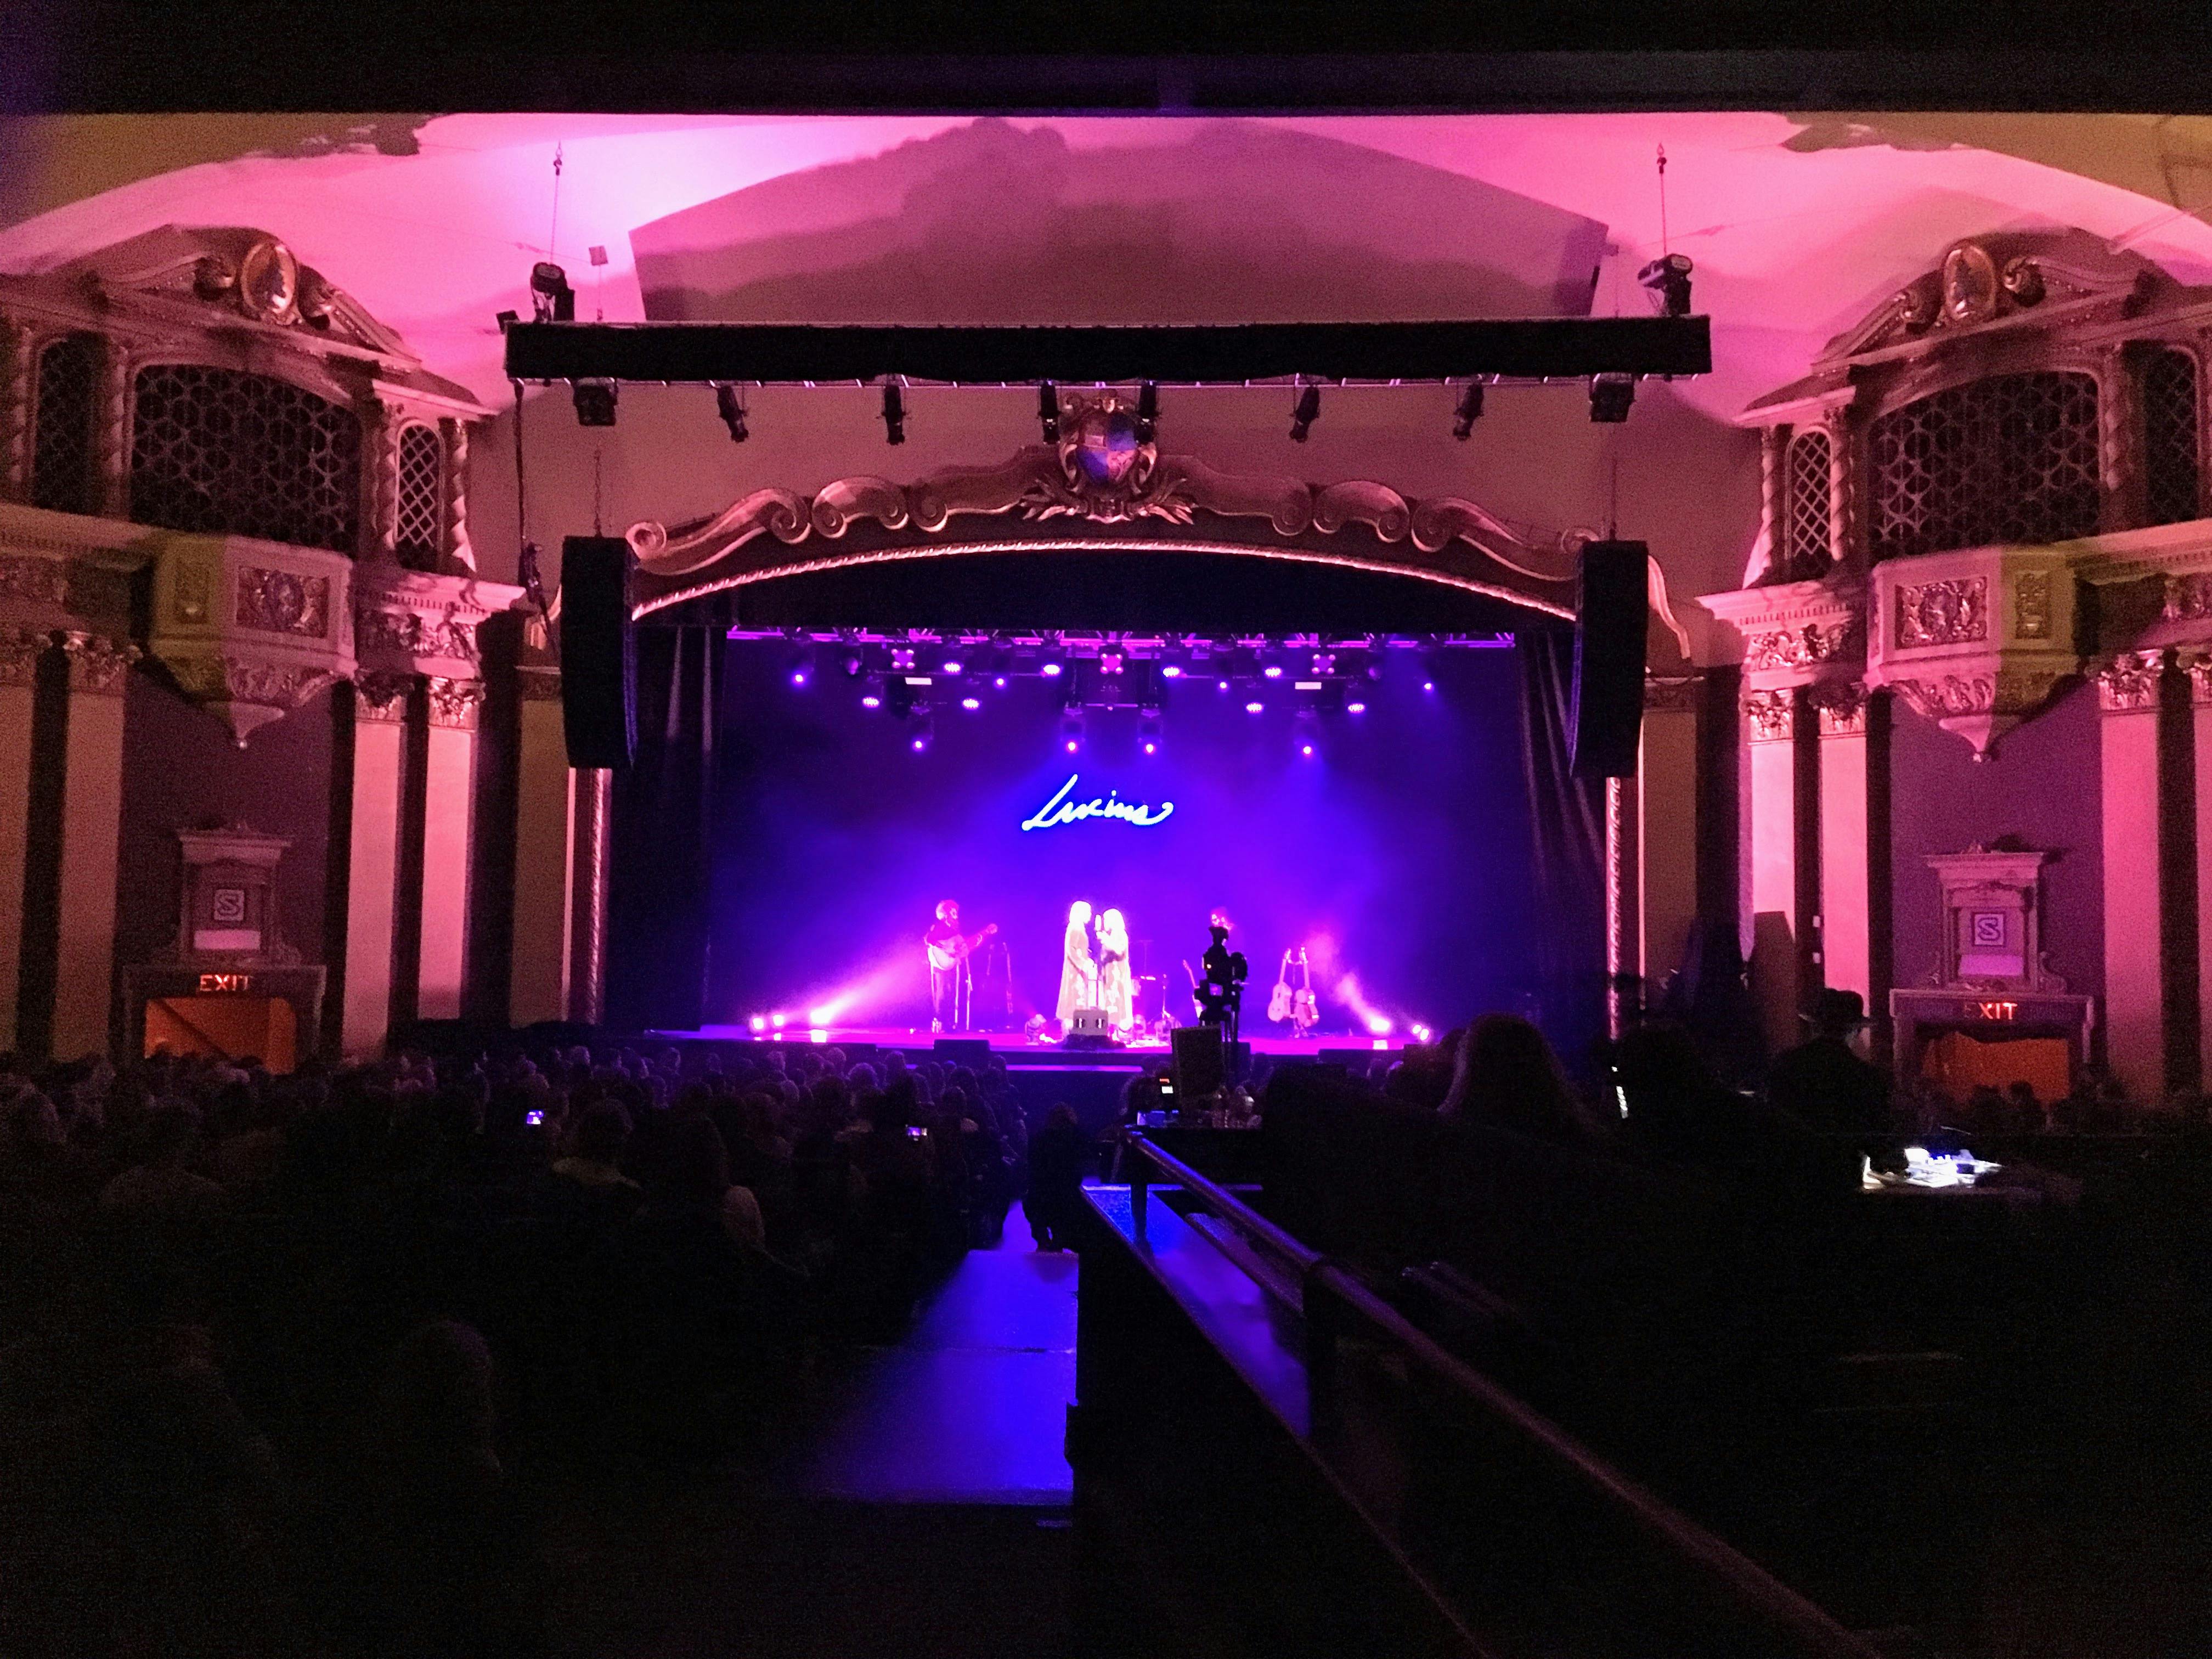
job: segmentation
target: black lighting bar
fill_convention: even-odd
[[[862,384],[889,380],[934,385],[1119,384],[1235,386],[1301,379],[1335,383],[1438,382],[1480,375],[1528,380],[1708,374],[1712,365],[1708,318],[1688,316],[1170,325],[975,326],[782,325],[699,322],[626,324],[515,322],[506,328],[506,374],[513,380],[784,385]]]

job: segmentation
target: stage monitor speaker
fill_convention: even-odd
[[[619,538],[573,536],[564,539],[561,581],[560,645],[564,730],[568,762],[571,768],[627,769],[632,763],[635,746],[635,654],[629,590],[633,556],[628,542]]]
[[[1629,777],[1637,772],[1644,695],[1648,621],[1648,547],[1641,541],[1608,541],[1587,544],[1581,555],[1580,601],[1575,639],[1572,700],[1571,756],[1573,774],[1579,777]]]
[[[1225,1057],[1221,1030],[1217,1026],[1200,1024],[1176,1028],[1170,1035],[1172,1068],[1178,1099],[1187,1109],[1194,1102],[1217,1093],[1226,1086]]]
[[[988,1064],[992,1051],[988,1038],[938,1036],[933,1043],[933,1054],[941,1060],[951,1065],[963,1065],[979,1070]]]

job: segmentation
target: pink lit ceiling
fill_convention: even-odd
[[[1824,343],[1963,234],[2074,226],[2154,260],[2185,283],[2212,280],[2212,128],[2150,117],[1816,117],[1711,113],[1216,120],[668,118],[516,114],[409,118],[59,118],[0,126],[0,270],[35,271],[165,224],[253,226],[273,232],[404,337],[433,368],[494,399],[501,392],[495,312],[526,308],[529,265],[550,253],[568,269],[583,314],[837,320],[1222,320],[1241,316],[1329,319],[1643,309],[1632,272],[1662,247],[1655,149],[1667,149],[1667,240],[1697,262],[1697,307],[1714,318],[1717,374],[1685,391],[1721,417],[1802,371]],[[562,152],[556,222],[552,158]]]

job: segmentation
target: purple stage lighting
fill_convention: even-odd
[[[807,684],[807,676],[804,670],[793,670],[790,675],[790,682],[793,686],[803,687]]]
[[[1251,701],[1245,705],[1248,714],[1257,714],[1263,711],[1264,705],[1260,701]]]
[[[1172,679],[1181,678],[1183,672],[1180,665],[1173,664],[1166,664],[1160,670],[1163,678]]]
[[[881,697],[872,693],[863,696],[860,701],[862,707],[872,709],[880,708],[882,702]]]
[[[1300,751],[1303,757],[1310,758],[1315,755],[1315,745],[1310,743],[1302,744]]]
[[[942,665],[942,672],[948,675],[958,675],[963,672],[964,665],[959,659],[946,659]]]
[[[1154,742],[1147,741],[1143,745],[1144,752],[1148,755],[1157,754],[1158,744]]]
[[[1271,680],[1280,678],[1284,671],[1280,665],[1269,664],[1262,671],[1264,677]]]
[[[1006,688],[1007,681],[1004,676],[1000,676],[995,678],[994,681],[994,688],[1002,690]]]
[[[981,708],[981,703],[978,698],[972,696],[969,696],[962,699],[961,706],[966,710],[974,711]]]
[[[1048,661],[1041,665],[1040,673],[1048,678],[1057,678],[1062,672],[1062,665],[1055,661]]]
[[[1356,714],[1365,713],[1366,704],[1363,702],[1352,702],[1346,705],[1347,712]]]
[[[1433,680],[1425,680],[1422,689],[1426,693],[1433,693],[1436,688]]]

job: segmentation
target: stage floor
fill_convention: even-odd
[[[653,1030],[646,1036],[674,1041],[702,1041],[871,1047],[927,1054],[938,1042],[984,1041],[1011,1066],[1019,1064],[1046,1066],[1126,1064],[1132,1069],[1169,1055],[1170,1046],[1165,1038],[1111,1048],[1071,1048],[1054,1042],[1032,1044],[1018,1032],[933,1034],[925,1030],[838,1026],[810,1029],[794,1025],[755,1031],[749,1025],[707,1024],[692,1030]],[[1269,1031],[1249,1030],[1243,1039],[1253,1053],[1273,1056],[1342,1059],[1354,1054],[1395,1054],[1402,1045],[1391,1039],[1311,1036],[1303,1038],[1284,1037]]]

